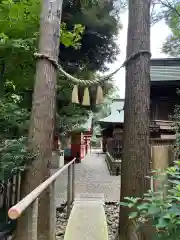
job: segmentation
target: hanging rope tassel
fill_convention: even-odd
[[[76,103],[79,104],[78,91],[78,87],[79,86],[75,85],[72,92],[72,103]]]
[[[97,89],[96,100],[96,104],[102,104],[104,100],[103,92],[102,87],[98,85]]]
[[[84,93],[82,105],[86,106],[90,106],[90,100],[89,89],[86,87],[84,91]]]

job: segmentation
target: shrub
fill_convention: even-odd
[[[29,152],[27,148],[27,139],[25,138],[20,138],[18,139],[12,140],[8,140],[4,141],[4,145],[0,150],[0,183],[6,183],[13,175],[17,174],[21,171],[24,171],[28,162],[32,160],[32,157]]]
[[[173,167],[169,167],[165,172],[167,175],[167,180],[169,184],[168,189],[164,195],[164,188],[168,185],[161,185],[157,191],[150,190],[146,193],[144,195],[142,199],[138,198],[128,197],[125,198],[125,202],[119,203],[126,207],[130,208],[131,213],[130,212],[129,218],[136,222],[139,232],[141,229],[150,219],[155,230],[154,239],[162,239],[175,240],[180,239],[180,173],[180,161],[176,161]]]

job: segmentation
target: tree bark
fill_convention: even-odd
[[[124,143],[123,145],[124,149],[122,165],[121,186],[121,201],[124,201],[124,197],[130,196],[135,197],[141,197],[149,188],[150,184],[149,180],[144,177],[148,175],[150,167],[150,158],[149,135],[149,117],[150,95],[150,54],[144,53],[127,63],[126,70],[126,82],[124,118]],[[128,28],[127,51],[127,58],[140,50],[150,50],[150,0],[129,0],[129,23]],[[137,239],[136,233],[133,225],[128,218],[129,210],[122,206],[120,209],[119,239],[124,240]],[[138,239],[149,239],[143,234],[138,234]]]
[[[29,134],[29,143],[30,149],[35,157],[35,159],[29,167],[22,181],[22,187],[21,191],[22,197],[26,195],[50,176],[50,163],[52,156],[52,146],[54,126],[56,87],[57,71],[53,65],[49,61],[40,59],[37,63],[36,74],[36,79],[34,88],[32,109]],[[52,1],[48,0],[42,0],[42,11],[40,23],[40,35],[39,52],[46,55],[50,56],[54,59],[58,60],[59,49],[60,29],[61,12],[62,4],[62,0],[56,0]],[[39,199],[39,206],[38,213],[39,211],[38,228],[38,240],[49,240],[49,190],[46,190]],[[28,235],[28,217],[26,213],[18,220],[18,225],[16,239],[19,240],[26,240]]]

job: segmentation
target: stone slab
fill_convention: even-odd
[[[98,197],[98,195],[94,194],[79,194],[75,199],[71,213],[68,222],[65,234],[64,240],[72,240],[76,239],[81,240],[108,240],[108,235],[107,222],[104,208],[103,203],[104,203],[103,196],[101,193]]]

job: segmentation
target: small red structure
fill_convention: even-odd
[[[52,147],[53,151],[57,151],[60,150],[61,146],[60,145],[60,139],[58,131],[54,130],[53,139]]]
[[[69,132],[69,136],[71,137],[71,149],[66,149],[65,152],[65,160],[69,161],[76,157],[79,161],[83,160],[85,156],[90,148],[90,142],[92,134],[92,117],[90,117],[86,123],[73,131]],[[70,154],[68,156],[66,153],[66,152]]]
[[[87,155],[89,148],[90,150],[90,143],[92,135],[92,131],[88,131],[83,133],[84,137],[85,147],[85,152]]]
[[[85,146],[83,137],[83,133],[81,132],[72,132],[71,135],[71,153],[72,157],[76,157],[80,159],[81,161],[84,158],[85,154]]]
[[[73,157],[79,157],[80,162],[85,156],[90,148],[90,142],[92,135],[92,117],[90,117],[87,122],[78,129],[74,130],[76,131],[71,132],[71,153]]]

